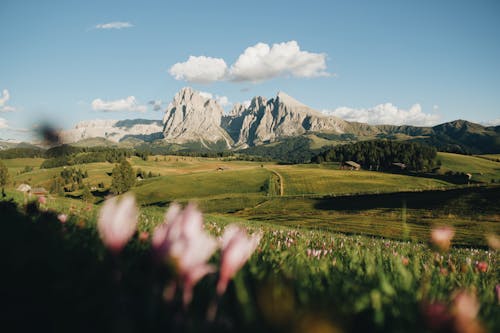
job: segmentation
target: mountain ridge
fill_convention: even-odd
[[[347,134],[360,140],[375,138],[402,138],[426,143],[447,151],[470,153],[500,153],[500,126],[484,126],[461,119],[433,126],[389,125],[370,125],[365,123],[351,122],[319,112],[281,91],[276,96],[269,99],[261,96],[255,96],[248,105],[235,104],[230,112],[226,114],[217,101],[189,87],[184,87],[176,94],[166,109],[162,121],[142,119],[85,121],[78,123],[73,129],[63,132],[64,142],[73,142],[94,137],[102,137],[115,143],[131,138],[148,142],[162,140],[166,143],[179,144],[197,142],[207,149],[214,146],[237,150],[274,142],[289,138],[317,133],[325,133],[333,135]]]

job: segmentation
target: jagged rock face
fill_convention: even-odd
[[[268,142],[272,142],[280,138],[294,136],[303,134],[309,131],[325,131],[339,133],[343,133],[348,123],[338,118],[326,116],[319,112],[308,107],[285,94],[280,92],[277,97],[267,101],[261,97],[257,97],[253,99],[249,107],[245,109],[238,105],[233,110],[229,116],[231,119],[226,122],[228,131],[232,136],[238,146],[255,145]]]
[[[102,137],[111,141],[118,142],[127,137],[137,137],[147,141],[147,137],[156,138],[156,139],[161,138],[161,134],[163,127],[160,120],[134,119],[132,120],[88,120],[77,123],[73,129],[68,130],[61,132],[63,141],[67,143],[71,143],[90,138]]]
[[[165,140],[173,142],[182,143],[192,141],[197,141],[214,143],[222,140],[226,143],[227,147],[231,147],[232,143],[231,137],[228,134],[221,126],[222,118],[224,110],[215,100],[206,98],[190,88],[184,88],[176,94],[173,100],[168,106],[163,119],[163,133]]]

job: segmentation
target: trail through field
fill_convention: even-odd
[[[276,170],[266,167],[266,169],[267,169],[277,176],[279,180],[280,186],[280,191],[279,196],[283,196],[284,194],[284,180],[281,174],[276,171]]]

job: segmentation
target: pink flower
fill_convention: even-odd
[[[261,233],[254,234],[249,238],[245,229],[230,224],[225,230],[222,239],[222,253],[220,275],[217,287],[217,294],[222,295],[225,291],[229,282],[245,263],[256,249],[262,236]]]
[[[67,221],[67,215],[65,214],[58,214],[57,217],[60,222],[60,223],[65,224]]]
[[[488,268],[488,263],[483,261],[479,262],[477,262],[476,265],[477,270],[484,273],[485,272],[487,272]]]
[[[489,247],[495,250],[500,250],[500,237],[494,234],[488,234],[486,237]]]
[[[149,233],[145,231],[143,231],[139,233],[139,240],[142,242],[146,242],[149,238]]]
[[[192,291],[197,282],[207,274],[212,272],[216,269],[206,263],[215,251],[217,247],[217,243],[215,239],[207,234],[203,228],[203,220],[201,212],[197,210],[195,206],[190,203],[183,211],[179,205],[174,203],[170,207],[166,215],[166,222],[156,228],[152,238],[152,244],[155,251],[161,259],[174,261],[181,281],[184,288],[183,293],[183,301],[185,306],[189,304],[192,298]]]
[[[41,204],[46,204],[46,197],[44,196],[39,196],[38,199],[38,203]]]
[[[424,305],[423,309],[423,314],[427,325],[430,329],[435,330],[443,330],[451,325],[452,317],[447,308],[445,304],[437,302],[435,303],[429,303]]]
[[[451,244],[451,240],[454,236],[455,232],[454,231],[451,227],[444,227],[434,228],[431,233],[431,241],[439,250],[443,251],[447,251],[449,248]]]
[[[479,311],[480,305],[475,294],[467,291],[461,291],[454,297],[452,307],[452,311],[454,318],[455,331],[461,333],[475,333],[484,332],[483,327],[477,319],[477,315]]]
[[[124,247],[135,232],[138,220],[138,210],[133,196],[127,193],[118,203],[118,198],[116,197],[106,200],[100,212],[97,224],[99,234],[104,244],[114,253],[119,253]]]

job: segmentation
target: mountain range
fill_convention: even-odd
[[[487,127],[463,120],[458,120],[430,127],[382,125],[371,125],[363,123],[349,122],[336,117],[324,114],[305,105],[285,93],[280,92],[274,97],[269,99],[259,96],[253,98],[248,105],[236,104],[227,115],[218,102],[187,86],[178,92],[166,109],[162,120],[131,119],[127,120],[93,120],[80,122],[74,128],[61,132],[65,143],[84,143],[93,138],[101,138],[117,144],[124,143],[142,144],[152,142],[157,144],[196,145],[204,149],[241,149],[278,142],[288,138],[313,135],[322,138],[322,143],[326,145],[346,141],[354,141],[381,138],[418,141],[433,145],[441,150],[468,153],[500,153],[500,126]]]

